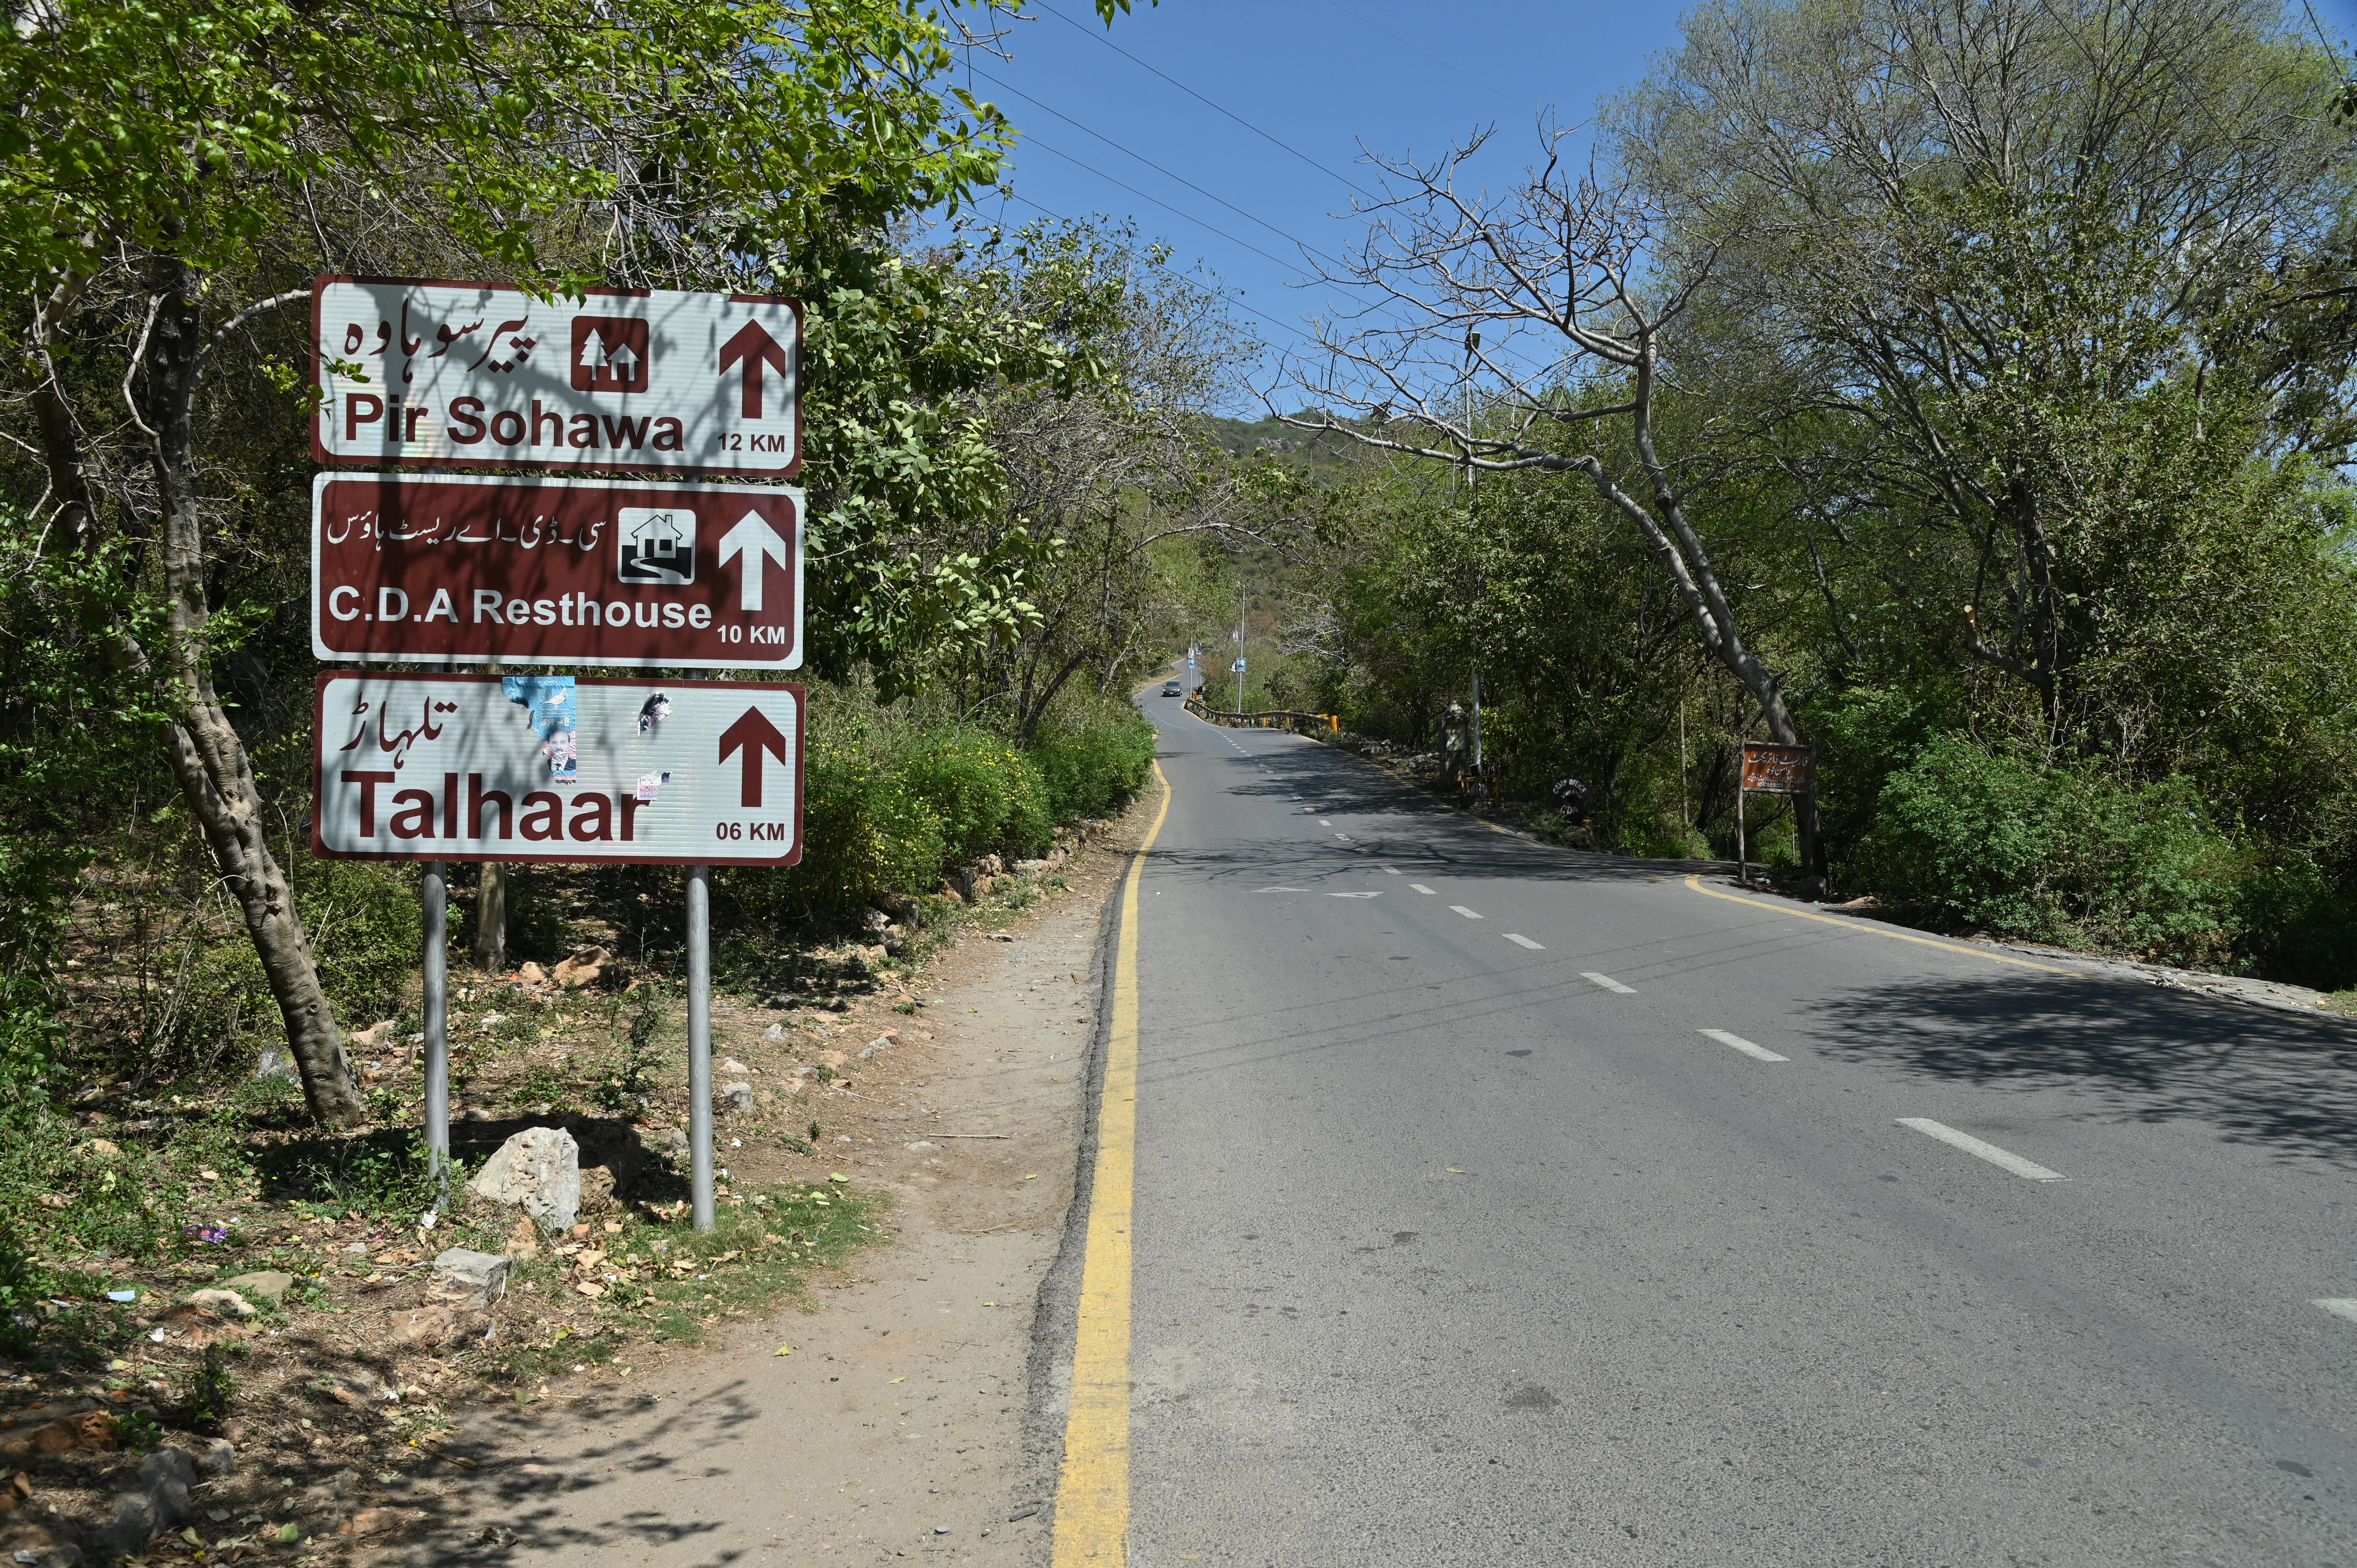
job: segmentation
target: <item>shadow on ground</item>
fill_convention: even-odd
[[[2192,1122],[2213,1128],[2227,1142],[2263,1147],[2284,1157],[2312,1157],[2357,1165],[2357,1040],[2339,1027],[2120,983],[2039,975],[1996,986],[1964,979],[1924,978],[1886,983],[1813,1004],[1824,1050],[1836,1058],[1981,1087],[2059,1088],[2094,1097],[2108,1118],[2153,1123]]]

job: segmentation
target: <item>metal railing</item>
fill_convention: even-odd
[[[1231,727],[1277,728],[1292,730],[1322,729],[1339,733],[1339,715],[1288,710],[1272,710],[1255,713],[1229,712],[1208,707],[1199,697],[1189,695],[1184,704],[1185,710],[1208,723]]]

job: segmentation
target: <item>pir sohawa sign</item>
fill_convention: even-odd
[[[323,397],[314,423],[314,452],[322,462],[728,474],[791,478],[801,471],[800,306],[793,299],[708,293],[596,290],[582,298],[542,301],[509,286],[432,280],[323,277],[312,286],[316,376]]]
[[[314,654],[324,660],[558,664],[590,667],[798,668],[802,661],[802,496],[793,489],[657,480],[519,479],[454,476],[322,473],[315,479],[311,600]]]
[[[666,683],[527,674],[487,677],[328,673],[317,678],[315,854],[338,858],[785,865],[800,861],[804,693],[798,685],[711,682]]]

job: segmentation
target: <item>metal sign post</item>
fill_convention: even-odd
[[[1738,884],[1749,888],[1748,846],[1744,800],[1749,793],[1776,794],[1790,797],[1813,797],[1815,748],[1812,746],[1792,746],[1742,741],[1738,795]]]
[[[430,1171],[438,1178],[440,1206],[447,1208],[449,1159],[447,1013],[447,890],[444,863],[436,859],[425,864],[422,897],[424,1042],[425,1089],[425,1134]]]
[[[688,1031],[693,1219],[696,1230],[709,1232],[716,1227],[711,1053],[709,910],[709,865],[690,865],[686,877],[686,924],[688,975]]]

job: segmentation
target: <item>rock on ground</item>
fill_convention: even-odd
[[[447,1305],[477,1309],[488,1307],[502,1293],[513,1261],[505,1255],[489,1254],[462,1248],[450,1248],[435,1259],[427,1294]]]
[[[468,1185],[468,1192],[489,1200],[516,1207],[553,1229],[569,1229],[575,1222],[582,1202],[578,1144],[570,1133],[561,1128],[533,1127],[511,1136]]]

